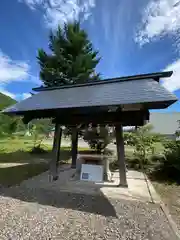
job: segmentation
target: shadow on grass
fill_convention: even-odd
[[[45,152],[47,153],[39,154],[32,154],[27,151],[21,150],[17,150],[19,151],[9,152],[0,152],[0,164],[3,163],[27,163],[39,158],[42,159],[46,159],[46,160],[50,158],[51,156],[51,152],[49,151]]]
[[[40,164],[27,164],[19,165],[8,167],[4,167],[0,168],[0,185],[4,187],[8,187],[13,185],[20,184],[22,181],[32,177],[38,175],[43,172],[48,170],[49,167],[48,164],[42,163],[38,163]]]
[[[29,151],[21,150],[17,150],[19,151],[9,152],[0,152],[0,163],[25,163],[30,162],[34,160],[38,163],[38,159],[40,160],[39,162],[42,162],[43,158],[46,162],[47,161],[51,160],[53,155],[51,150],[45,150],[44,152],[37,154],[39,153],[32,153]],[[71,159],[71,149],[68,147],[63,147],[60,152],[60,162],[64,163],[68,163]],[[78,154],[93,154],[94,152],[95,151],[87,150],[80,150],[79,149]]]
[[[29,202],[34,202],[39,204],[52,206],[58,208],[62,208],[85,212],[89,213],[98,214],[104,216],[109,216],[118,218],[117,217],[116,212],[113,206],[109,200],[100,192],[99,194],[95,195],[86,194],[70,192],[60,190],[56,191],[51,188],[47,189],[43,188],[28,188],[24,186],[20,186],[18,187],[14,187],[10,189],[5,189],[2,194],[4,196],[14,198],[22,201]]]

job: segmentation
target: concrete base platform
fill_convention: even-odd
[[[74,193],[78,193],[94,195],[103,195],[108,198],[136,200],[145,202],[149,202],[160,203],[160,199],[151,183],[143,173],[137,171],[133,171],[129,170],[127,173],[128,188],[119,187],[119,172],[113,172],[112,182],[105,182],[101,183],[80,181],[81,180],[76,180],[75,175],[75,170],[71,169],[69,165],[63,165],[59,170],[59,180],[52,182],[49,181],[49,172],[46,172],[40,175],[28,180],[23,182],[21,185],[28,186],[28,188],[32,187],[33,188],[38,188],[49,189],[57,191],[62,191]]]

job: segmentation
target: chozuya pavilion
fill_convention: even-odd
[[[73,128],[72,141],[72,168],[76,168],[77,153],[78,133],[77,126],[81,124],[87,124],[91,123],[96,124],[108,124],[115,127],[116,132],[117,152],[119,165],[120,181],[120,186],[127,186],[125,161],[124,154],[123,126],[142,126],[149,118],[149,109],[162,109],[166,108],[178,100],[176,96],[164,88],[160,83],[160,79],[171,77],[173,72],[157,72],[159,73],[154,73],[116,78],[81,84],[52,87],[41,87],[32,89],[38,93],[2,111],[4,114],[13,115],[18,115],[23,116],[24,123],[27,123],[33,119],[46,118],[52,118],[55,125],[55,130],[53,148],[53,158],[50,165],[50,172],[54,181],[58,178],[57,163],[59,160],[62,131],[61,126],[68,125]]]

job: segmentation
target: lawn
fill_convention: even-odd
[[[20,139],[14,138],[16,139],[1,139],[0,142],[0,185],[5,187],[13,185],[18,184],[24,180],[28,179],[45,171],[49,169],[49,162],[52,158],[52,145],[42,145],[43,149],[47,151],[44,152],[46,153],[36,154],[29,153],[33,146],[33,141],[30,139]],[[68,162],[70,161],[71,157],[70,147],[63,147],[62,145],[61,150],[60,159],[61,163]],[[79,148],[79,152],[83,152],[89,149]]]

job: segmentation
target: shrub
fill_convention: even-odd
[[[124,137],[126,140],[127,145],[134,146],[134,152],[129,157],[126,151],[126,160],[129,168],[131,168],[143,170],[148,170],[152,171],[153,167],[156,165],[159,160],[152,157],[155,153],[155,149],[156,143],[161,141],[162,139],[160,135],[152,133],[152,126],[149,124],[143,126],[132,132],[126,133],[125,132]]]
[[[134,166],[137,170],[137,168],[142,170],[145,169],[151,165],[151,161],[150,160],[149,155],[154,153],[155,146],[154,145],[154,144],[157,139],[151,132],[152,128],[152,126],[148,124],[147,125],[140,127],[135,131],[128,134],[129,135],[126,134],[127,140],[130,144],[130,145],[134,146],[134,158],[130,158],[128,161],[128,164],[132,167]]]
[[[164,152],[164,157],[163,155],[160,159],[159,157],[159,163],[155,168],[153,174],[154,175],[159,179],[164,180],[180,182],[180,142],[178,141],[167,140],[164,144],[165,149]]]
[[[163,142],[163,145],[165,149],[165,153],[170,151],[174,151],[173,152],[178,150],[180,147],[180,141],[165,139],[167,140]]]
[[[86,129],[85,129],[83,137],[84,141],[86,141],[92,149],[95,149],[97,153],[102,153],[102,152],[111,141],[111,138],[109,132],[109,128],[104,126],[98,126],[94,127],[90,126]]]
[[[48,152],[39,145],[38,146],[34,146],[30,151],[31,154],[43,154]]]
[[[131,132],[124,132],[123,136],[124,138],[124,143],[125,145],[134,146],[134,135],[133,134],[135,133]]]

